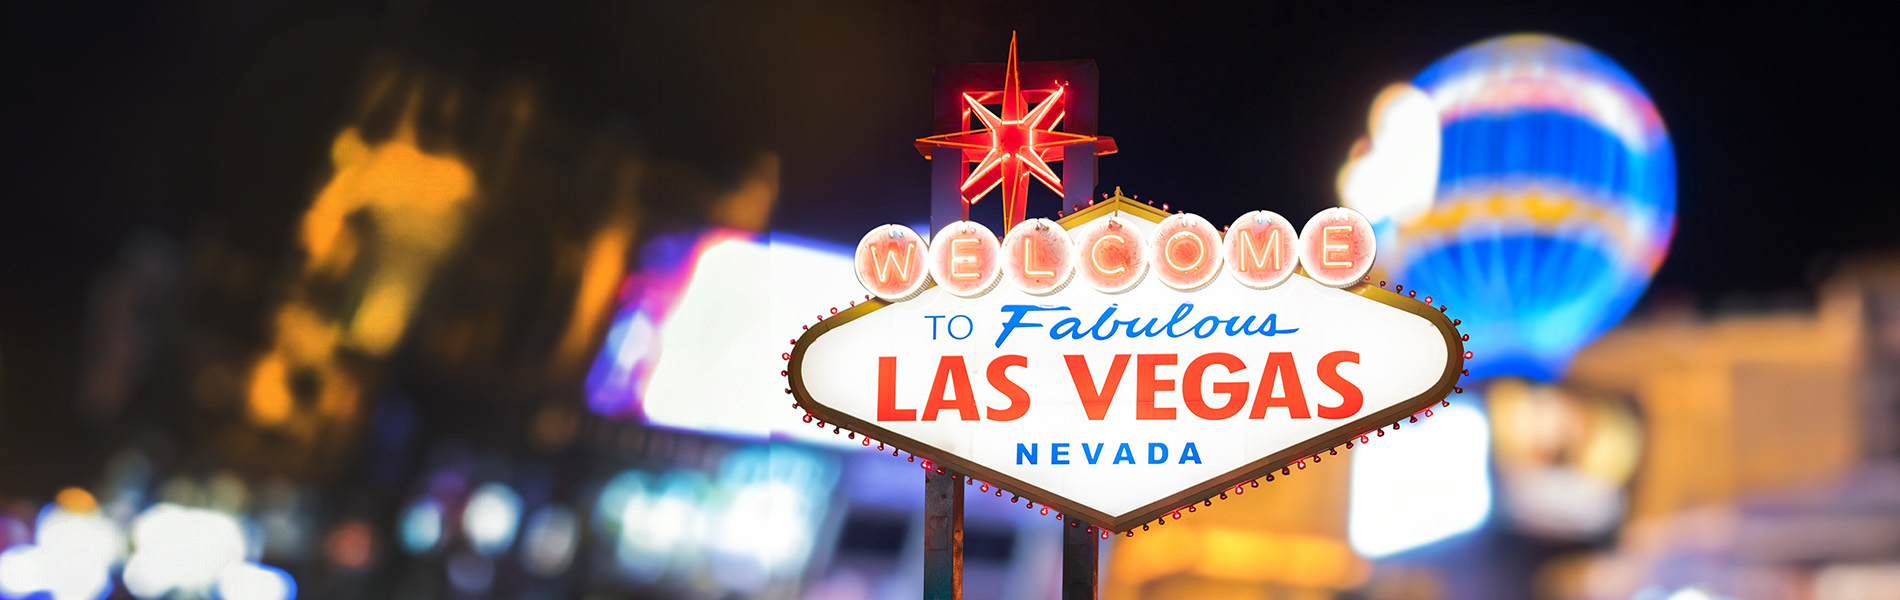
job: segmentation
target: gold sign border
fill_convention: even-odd
[[[1124,532],[1233,487],[1243,485],[1306,458],[1319,455],[1357,437],[1409,417],[1442,400],[1453,390],[1463,371],[1465,349],[1455,326],[1445,314],[1425,303],[1364,281],[1341,289],[1424,318],[1439,330],[1446,344],[1448,361],[1438,382],[1422,394],[1372,414],[1342,424],[1288,448],[1138,508],[1118,518],[985,467],[976,462],[891,431],[817,401],[804,386],[802,374],[803,355],[820,335],[893,303],[875,298],[842,311],[810,327],[798,340],[789,358],[788,378],[794,398],[805,411],[824,422],[863,434],[959,473],[1055,508],[1064,514],[1115,532]],[[1158,222],[1168,213],[1131,202],[1105,202],[1074,213],[1057,222],[1067,227],[1076,222],[1091,220],[1118,210],[1123,214]]]

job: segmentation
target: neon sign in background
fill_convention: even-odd
[[[1622,319],[1640,295],[1666,254],[1675,223],[1675,165],[1672,144],[1655,106],[1635,79],[1610,59],[1578,43],[1545,35],[1519,34],[1482,41],[1437,61],[1408,84],[1394,84],[1374,103],[1370,138],[1362,141],[1339,177],[1342,200],[1371,219],[1381,239],[1381,266],[1393,282],[1432,291],[1462,316],[1485,359],[1471,364],[1473,378],[1513,375],[1546,382],[1557,379],[1576,350]]]
[[[1410,82],[1389,86],[1373,103],[1369,137],[1360,141],[1338,179],[1342,201],[1370,218],[1381,242],[1380,265],[1387,279],[1432,291],[1466,321],[1474,349],[1485,357],[1470,364],[1470,373],[1507,399],[1527,393],[1516,377],[1543,383],[1559,380],[1575,352],[1624,318],[1666,255],[1675,220],[1675,167],[1672,144],[1654,104],[1633,77],[1608,58],[1575,42],[1544,35],[1518,34],[1477,42],[1434,63]],[[1486,413],[1454,405],[1422,429],[1420,438],[1399,437],[1387,446],[1370,446],[1354,459],[1350,536],[1354,547],[1370,558],[1394,554],[1477,528],[1487,519],[1491,502]],[[1554,493],[1576,500],[1578,511],[1512,516],[1581,530],[1619,510],[1613,487],[1588,481]],[[1520,469],[1505,468],[1504,500],[1550,491],[1551,478],[1521,482]],[[1515,421],[1522,411],[1506,403],[1490,407]],[[1439,457],[1430,464],[1407,464],[1408,455]],[[1437,429],[1465,429],[1463,436],[1438,437]],[[1421,482],[1404,474],[1434,472],[1436,479]],[[1406,446],[1439,446],[1431,452],[1407,453]],[[1413,519],[1423,506],[1436,518]],[[1500,429],[1500,439],[1514,440],[1522,436]]]
[[[861,298],[865,290],[853,276],[852,257],[844,249],[790,236],[763,236],[726,228],[657,237],[642,250],[644,264],[623,285],[618,309],[587,379],[588,404],[592,412],[614,418],[642,417],[651,425],[750,439],[782,437],[823,444],[857,444],[853,441],[785,418],[790,403],[776,374],[783,366],[778,354],[789,348],[784,339],[759,334],[765,331],[797,331],[797,324],[809,323],[844,299]],[[911,268],[921,267],[925,247],[920,243]],[[775,290],[768,296],[757,292],[761,289]]]

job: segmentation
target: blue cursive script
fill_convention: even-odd
[[[1167,320],[1156,317],[1147,318],[1145,325],[1142,318],[1114,319],[1118,306],[1113,304],[1104,309],[1091,325],[1084,328],[1082,318],[1065,317],[1048,326],[1050,339],[1084,339],[1107,340],[1118,335],[1129,338],[1184,337],[1208,338],[1223,333],[1227,336],[1270,336],[1294,333],[1299,329],[1278,329],[1277,314],[1258,315],[1238,315],[1223,318],[1211,315],[1193,319],[1194,304],[1182,302]],[[994,345],[999,348],[1015,329],[1046,327],[1043,323],[1026,320],[1033,313],[1047,311],[1070,311],[1070,306],[1003,305],[1000,310],[1009,315]]]

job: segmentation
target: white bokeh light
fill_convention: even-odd
[[[521,498],[505,484],[490,482],[479,487],[470,498],[463,512],[462,527],[471,545],[477,552],[487,556],[492,556],[506,552],[513,543],[521,516]]]
[[[814,323],[814,316],[863,300],[864,292],[857,282],[849,249],[832,248],[777,235],[770,245],[744,239],[730,239],[713,243],[699,255],[690,280],[675,309],[658,325],[658,361],[643,397],[644,416],[654,425],[759,439],[782,434],[797,440],[837,445],[857,442],[801,423],[791,408],[791,397],[783,393],[785,378],[779,375],[785,363],[780,354],[791,349],[786,340],[800,333],[800,325]],[[759,294],[762,284],[771,293]]]
[[[141,599],[161,598],[176,592],[186,595],[202,595],[208,593],[221,576],[226,567],[245,558],[247,543],[240,523],[229,514],[161,502],[149,508],[134,520],[132,528],[133,553],[127,562],[122,577],[129,592]]]
[[[1436,193],[1441,150],[1441,131],[1438,106],[1424,91],[1406,84],[1394,84],[1382,92],[1373,105],[1369,134],[1362,155],[1352,157],[1341,173],[1338,186],[1344,205],[1360,211],[1375,225],[1406,220],[1430,209]]]
[[[525,530],[522,559],[525,567],[534,574],[546,577],[556,576],[566,571],[573,559],[579,539],[578,524],[574,511],[564,506],[550,505],[536,510],[529,518]]]
[[[811,533],[805,525],[808,500],[792,485],[778,481],[765,481],[747,485],[736,493],[727,507],[721,520],[716,544],[720,550],[729,554],[747,556],[758,561],[760,567],[769,572],[778,570],[800,558],[810,542]]]
[[[1488,471],[1490,429],[1485,414],[1465,403],[1434,409],[1435,415],[1395,430],[1353,451],[1348,531],[1350,545],[1363,556],[1376,559],[1412,549],[1478,528],[1490,513],[1492,492]]]
[[[245,562],[235,562],[228,565],[221,571],[216,588],[218,598],[222,600],[294,600],[296,596],[296,586],[293,578],[282,570],[260,564]]]
[[[18,544],[0,555],[0,595],[19,597],[43,591],[54,600],[92,600],[105,597],[111,590],[110,570],[123,555],[125,539],[116,524],[95,511],[69,511],[56,504],[44,508],[38,520],[35,544]]]

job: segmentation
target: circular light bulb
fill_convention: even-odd
[[[1053,221],[1046,219],[1032,219],[1020,222],[1008,231],[1002,245],[1004,253],[1003,272],[1018,289],[1030,294],[1045,295],[1059,291],[1073,275],[1075,258],[1074,247],[1066,230]]]
[[[874,229],[865,235],[856,248],[855,262],[858,281],[874,296],[889,301],[900,301],[915,296],[930,278],[925,265],[929,248],[923,239],[913,230],[903,225],[887,224]]]
[[[1000,259],[1001,243],[991,230],[982,224],[970,221],[959,221],[945,226],[937,232],[930,243],[929,270],[933,280],[951,294],[965,298],[981,296],[991,290],[1000,278],[1001,270]]]
[[[1223,240],[1223,254],[1228,264],[1228,272],[1240,283],[1254,289],[1268,289],[1278,286],[1291,276],[1299,262],[1296,246],[1299,234],[1287,219],[1272,211],[1258,210],[1241,215],[1227,230]]]
[[[1311,218],[1301,230],[1299,243],[1301,264],[1308,276],[1318,282],[1331,287],[1345,287],[1354,284],[1369,272],[1376,255],[1376,245],[1372,226],[1364,215],[1350,208],[1334,207],[1322,211]]]
[[[1157,277],[1168,286],[1180,290],[1195,290],[1208,284],[1220,270],[1222,265],[1221,239],[1218,233],[1209,222],[1197,215],[1179,213],[1165,218],[1157,227],[1150,243],[1152,261]]]
[[[1089,222],[1079,229],[1076,247],[1079,275],[1093,288],[1104,293],[1117,293],[1130,289],[1139,283],[1148,270],[1146,237],[1128,221],[1111,216]]]

